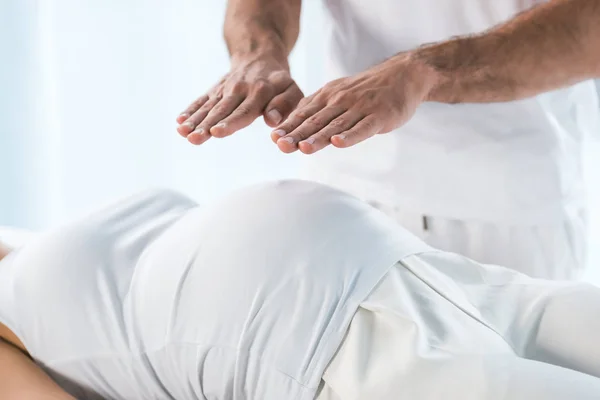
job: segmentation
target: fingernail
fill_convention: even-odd
[[[226,123],[222,122],[217,124],[213,127],[218,128],[224,128],[226,127]]]
[[[181,115],[180,113],[180,117],[182,117],[186,119],[190,117],[190,115],[186,113],[182,113]]]
[[[287,142],[291,144],[294,143],[294,139],[291,137],[287,137],[279,139],[280,140]]]
[[[304,142],[311,145],[315,142],[315,138],[311,137],[303,141]]]
[[[191,122],[186,122],[182,125],[189,127],[190,128],[194,128],[193,123]]]
[[[196,134],[200,135],[204,133],[204,129],[202,128],[200,128],[192,132],[190,133],[192,134]]]
[[[281,129],[279,129],[274,131],[273,130],[273,134],[274,134],[281,137],[285,136],[288,133]]]
[[[277,110],[275,109],[271,109],[267,114],[270,120],[275,123],[277,124],[281,121],[282,117],[281,113]]]
[[[342,141],[346,139],[346,135],[342,134],[338,135],[333,136],[336,137],[341,140],[342,140]]]

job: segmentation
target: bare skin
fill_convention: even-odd
[[[223,138],[249,125],[256,119],[262,115],[269,126],[273,127],[282,122],[292,111],[304,95],[289,74],[288,56],[298,38],[301,0],[229,0],[225,23],[225,37],[231,58],[231,70],[210,91],[193,102],[177,119],[179,125],[178,132],[194,144],[202,144],[212,137]]]
[[[0,261],[8,255],[12,250],[10,247],[1,242],[0,243]]]
[[[377,134],[390,132],[408,121],[422,102],[429,101],[448,103],[485,103],[517,100],[600,76],[600,0],[552,0],[518,15],[511,20],[478,35],[457,38],[399,54],[357,75],[330,82],[317,92],[301,101],[291,114],[285,107],[284,121],[277,125],[271,136],[282,152],[288,153],[299,150],[309,155],[331,144],[341,148],[349,147]],[[268,54],[277,53],[276,59],[286,56],[296,39],[301,0],[254,0],[250,1],[232,0],[229,4],[228,20],[225,29],[230,51],[239,43],[258,42],[254,52],[232,51],[233,66],[252,58],[249,53],[260,59],[268,59]],[[215,127],[209,131],[217,137],[227,136],[260,115],[255,108],[244,114],[243,123],[227,121],[223,130]],[[258,15],[263,22],[261,29],[250,29],[252,18]],[[214,111],[206,126],[215,126],[218,113]],[[201,140],[189,135],[190,142],[203,143],[209,136]],[[272,127],[275,119],[266,118],[267,123]],[[185,134],[187,128],[180,126],[178,131]],[[265,116],[272,107],[268,106],[264,108]]]
[[[302,100],[296,109],[285,122],[278,126],[272,134],[272,139],[283,152],[289,153],[300,149],[303,153],[311,154],[331,144],[337,147],[348,147],[360,142],[375,134],[389,132],[407,122],[425,99],[430,89],[435,82],[435,77],[430,68],[413,61],[410,54],[401,54],[358,75],[332,81],[314,94]]]
[[[287,120],[271,135],[283,152],[292,152],[298,149],[305,153],[314,153],[331,143],[337,147],[350,147],[375,135],[389,132],[407,122],[422,102],[429,101],[448,103],[476,102],[481,103],[517,100],[600,76],[600,0],[555,0],[518,15],[512,20],[477,36],[458,38],[400,54],[358,75],[334,81],[303,101]]]
[[[25,347],[22,343],[12,331],[7,327],[0,322],[0,340],[4,340],[10,344],[19,348],[20,350],[25,351]],[[1,242],[0,243],[0,263],[12,250],[10,247]]]
[[[7,327],[4,324],[0,323],[0,340],[4,340],[7,343],[18,348],[20,350],[26,353],[25,347],[15,334]],[[1,242],[0,243],[0,263],[13,249]]]
[[[4,341],[0,340],[0,397],[4,399],[25,400],[31,399],[48,400],[74,400],[74,398],[61,389],[50,377],[19,349]]]

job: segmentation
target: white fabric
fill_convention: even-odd
[[[584,284],[551,282],[534,280],[502,268],[478,264],[460,256],[435,252],[408,257],[391,270],[374,291],[359,307],[340,349],[324,373],[322,387],[316,400],[408,399],[431,400],[563,400],[567,399],[596,400],[600,392],[600,348],[597,344],[597,333],[600,329],[600,289]]]
[[[512,225],[492,222],[464,221],[411,213],[396,207],[372,203],[400,225],[434,248],[463,255],[481,263],[499,265],[510,268],[535,278],[554,279],[577,279],[582,277],[587,257],[586,238],[588,234],[585,213],[581,211],[566,214],[562,221],[533,225],[517,224]]]
[[[131,1],[103,0],[100,8],[97,1],[83,0],[40,1],[4,0],[0,3],[0,147],[1,192],[0,197],[0,223],[33,229],[46,229],[105,202],[150,186],[165,186],[179,189],[205,204],[238,187],[263,180],[297,176],[297,165],[301,160],[313,161],[311,157],[278,153],[268,136],[269,129],[260,121],[237,135],[199,147],[191,146],[175,133],[173,118],[194,98],[213,84],[230,68],[226,48],[222,38],[222,25],[226,2],[211,0]],[[301,35],[290,61],[294,78],[308,95],[326,83],[322,61],[332,54],[324,49],[328,33],[321,29],[321,21],[329,15],[321,9],[325,2],[304,0],[303,5]],[[419,24],[406,35],[409,40],[424,29],[434,32],[442,28],[412,13],[433,15],[437,6],[426,11],[418,0],[406,1],[411,13],[397,14],[397,30],[417,19]],[[600,204],[600,144],[589,143],[586,148],[591,182],[589,204]],[[600,265],[600,212],[600,208],[589,210],[593,235],[589,238],[591,265]],[[456,19],[462,0],[438,3],[448,9],[444,24],[459,24],[464,18]],[[481,2],[482,7],[513,7],[513,0]],[[589,277],[600,283],[600,272],[590,271]],[[365,1],[371,7],[380,7],[383,0]],[[405,3],[397,0],[385,17]],[[198,37],[202,38],[201,51],[189,51],[198,48]],[[512,119],[511,115],[500,122],[501,127]],[[368,57],[374,44],[361,54]],[[216,167],[220,173],[203,173]],[[211,63],[204,62],[208,53]],[[344,1],[340,7],[351,4]]]
[[[0,266],[0,321],[14,331],[37,362],[76,398],[143,399],[280,399],[313,400],[323,372],[336,351],[357,308],[398,259],[431,249],[373,208],[341,192],[311,182],[289,181],[259,185],[234,193],[211,207],[198,208],[191,200],[170,192],[154,192],[130,198],[58,230],[40,236],[13,254]]]
[[[10,247],[20,247],[36,235],[34,233],[27,230],[11,227],[0,226],[0,243],[4,243]]]
[[[590,81],[521,101],[492,104],[458,104],[424,103],[408,123],[397,131],[372,138],[359,145],[342,151],[330,148],[306,159],[306,176],[340,188],[365,199],[398,206],[415,213],[446,218],[531,225],[563,220],[565,213],[581,208],[584,200],[581,164],[582,138],[586,133],[598,133],[598,97],[594,82]],[[511,17],[535,3],[527,0],[505,0],[492,2],[485,0],[433,0],[407,1],[385,0],[325,0],[329,11],[327,80],[358,73],[401,51],[411,49],[425,43],[447,39],[452,36],[480,32]]]

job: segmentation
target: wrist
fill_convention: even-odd
[[[259,60],[266,60],[280,64],[284,68],[289,69],[288,60],[288,53],[286,48],[279,36],[274,33],[265,33],[257,34],[248,32],[242,35],[239,40],[227,40],[232,65],[245,64]]]
[[[423,71],[427,71],[431,85],[428,91],[425,101],[431,101],[452,104],[480,99],[490,86],[499,84],[494,82],[494,66],[496,64],[491,55],[498,46],[500,39],[495,35],[487,35],[485,36],[459,37],[448,41],[423,46],[414,50],[411,55],[415,63],[422,66]],[[502,86],[509,87],[509,82],[502,82]]]
[[[231,68],[235,68],[239,66],[243,66],[256,63],[261,63],[270,65],[278,67],[285,70],[289,72],[289,64],[287,58],[276,52],[266,51],[249,54],[245,53],[232,54],[230,57]]]
[[[404,59],[404,63],[409,67],[404,69],[404,71],[408,72],[408,79],[415,83],[417,91],[421,94],[421,101],[434,101],[433,98],[438,88],[444,84],[445,76],[426,59],[418,50],[416,50],[402,55]]]

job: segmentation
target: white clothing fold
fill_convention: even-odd
[[[435,252],[408,257],[396,265],[358,309],[340,349],[324,374],[318,400],[393,399],[446,400],[527,400],[597,399],[600,393],[600,349],[595,338],[600,329],[600,289],[586,284],[549,282],[530,278],[503,268],[478,264],[458,255]]]

